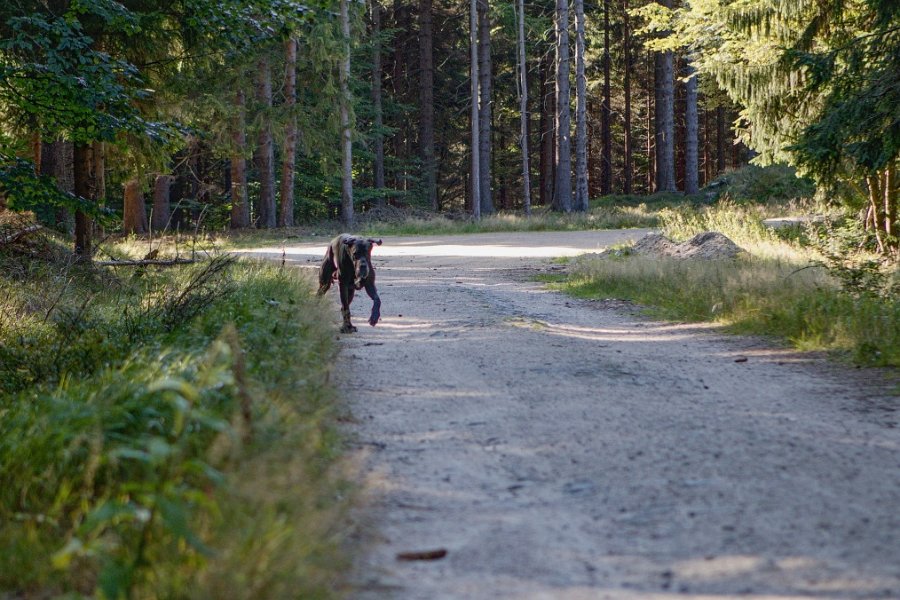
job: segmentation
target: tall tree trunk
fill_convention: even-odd
[[[685,86],[685,194],[697,194],[699,190],[699,169],[698,146],[699,142],[698,129],[698,76],[689,59],[686,62],[686,73],[688,77]]]
[[[674,154],[675,150],[674,127],[674,66],[673,55],[671,51],[657,53],[655,58],[656,64],[656,80],[655,84],[656,102],[656,120],[655,127],[656,149],[656,185],[657,191],[676,191]],[[672,8],[672,0],[662,0],[657,2],[668,8]]]
[[[609,195],[612,191],[612,149],[611,126],[611,100],[610,67],[611,60],[610,49],[610,27],[609,23],[610,1],[604,0],[603,6],[604,10],[604,42],[603,65],[603,86],[601,110],[601,195]]]
[[[340,0],[341,25],[343,41],[342,46],[343,55],[340,64],[340,82],[341,100],[340,105],[342,136],[342,221],[348,227],[352,228],[354,224],[353,187],[352,182],[352,128],[350,114],[352,100],[349,85],[351,52],[350,43],[350,22],[348,0]]]
[[[557,150],[555,174],[555,191],[553,203],[554,210],[568,212],[572,211],[572,181],[570,128],[571,130],[570,101],[570,84],[569,79],[570,67],[568,27],[569,29],[568,0],[557,0],[555,15],[556,50],[556,124]]]
[[[247,192],[246,158],[245,105],[245,95],[242,89],[238,89],[235,96],[235,113],[232,137],[233,152],[230,159],[231,181],[231,200],[232,204],[231,217],[231,228],[245,228],[250,226],[250,216]]]
[[[170,216],[170,190],[172,178],[168,175],[159,174],[155,179],[153,197],[153,207],[151,221],[151,230],[154,232],[163,232],[168,228]]]
[[[880,174],[867,176],[866,180],[868,185],[870,208],[872,217],[873,229],[876,240],[878,252],[883,254],[886,250],[885,242],[882,228],[883,224],[882,215],[883,190],[882,190]]]
[[[491,138],[492,128],[492,66],[490,28],[490,17],[488,0],[478,0],[479,38],[479,86],[480,98],[479,121],[479,149],[480,163],[479,167],[481,214],[490,214],[494,212],[494,204],[492,194],[492,142]]]
[[[623,181],[623,193],[628,194],[633,194],[633,145],[631,91],[631,72],[632,68],[631,51],[631,32],[628,11],[628,0],[623,0],[623,35],[624,71],[623,89],[624,97],[624,148]]]
[[[655,62],[653,53],[648,50],[648,59],[646,64],[647,68],[645,89],[647,90],[646,101],[646,149],[648,166],[646,187],[649,194],[657,191],[655,187],[656,177],[655,129],[653,126],[655,109],[655,84],[653,83],[655,74]],[[649,92],[652,85],[654,93]]]
[[[372,94],[374,118],[374,162],[373,167],[375,188],[380,191],[385,187],[384,156],[383,115],[382,100],[382,82],[383,70],[382,66],[381,29],[381,15],[382,11],[380,0],[371,0],[371,13],[373,44]],[[380,193],[375,202],[379,205],[385,205],[385,197]]]
[[[540,156],[539,203],[544,206],[552,204],[554,187],[555,139],[555,129],[554,125],[555,113],[554,101],[555,97],[553,86],[548,85],[549,78],[552,67],[552,61],[549,54],[545,53],[540,60],[540,103],[541,107],[540,122]]]
[[[716,108],[715,116],[717,133],[716,136],[716,171],[717,175],[723,173],[726,168],[725,137],[725,132],[726,128],[725,121],[725,107],[719,104]]]
[[[896,159],[889,162],[885,170],[884,179],[884,188],[883,192],[884,200],[884,230],[888,240],[888,244],[895,253],[900,249],[900,237],[895,229],[897,218],[897,203],[898,193],[896,175]]]
[[[419,149],[423,164],[423,176],[428,207],[435,211],[438,211],[437,178],[437,170],[434,152],[434,102],[433,25],[432,0],[419,0],[419,72],[420,76],[419,87]]]
[[[481,216],[480,184],[481,180],[479,171],[480,167],[479,112],[479,82],[478,15],[477,0],[470,0],[470,70],[471,100],[470,115],[471,137],[471,171],[470,175],[471,207],[473,216],[477,221]]]
[[[74,147],[74,193],[84,199],[92,200],[95,194],[93,176],[93,147],[89,144],[79,144]],[[74,252],[77,262],[90,262],[92,255],[92,222],[89,216],[80,211],[76,211],[74,232],[75,236]]]
[[[42,160],[43,146],[44,146],[41,133],[39,129],[37,129],[32,133],[31,140],[31,159],[34,165],[35,174],[38,175],[42,174],[41,168]]]
[[[264,113],[263,118],[263,123],[258,135],[257,154],[257,165],[260,181],[260,193],[258,211],[258,228],[275,228],[277,216],[276,210],[275,191],[274,146],[270,113],[272,105],[272,91],[270,65],[268,55],[263,55],[258,61],[257,86],[257,100]]]
[[[141,189],[140,181],[137,179],[132,179],[125,182],[123,211],[124,219],[123,229],[126,233],[139,234],[143,234],[147,232],[147,225],[146,208],[144,198]]]
[[[296,104],[297,43],[294,38],[290,38],[284,42],[285,56],[285,82],[284,86],[285,106],[288,113],[282,156],[279,223],[279,227],[292,227],[294,223],[294,177],[296,157],[297,131],[297,125],[296,118],[293,114]]]
[[[527,70],[525,40],[525,15],[524,0],[518,0],[518,47],[520,111],[521,142],[523,179],[523,207],[526,217],[531,215],[531,201],[528,135],[528,116],[527,103],[528,99]]]
[[[587,149],[586,79],[585,72],[585,40],[584,5],[583,0],[575,0],[574,4],[576,27],[575,57],[576,61],[576,130],[575,193],[573,205],[573,209],[580,212],[585,212],[588,208]]]

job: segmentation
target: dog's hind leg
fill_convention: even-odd
[[[338,271],[335,264],[332,247],[329,245],[320,268],[319,277],[319,288],[317,294],[321,296],[327,292],[332,283],[334,274]]]

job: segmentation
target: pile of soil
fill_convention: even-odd
[[[637,241],[631,249],[634,254],[655,257],[667,257],[683,259],[702,259],[706,260],[723,259],[732,259],[745,252],[725,235],[712,231],[699,233],[686,242],[677,243],[659,234],[649,234]]]

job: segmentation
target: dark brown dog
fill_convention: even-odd
[[[350,307],[356,291],[364,288],[373,302],[371,314],[368,323],[374,327],[380,319],[380,308],[381,302],[375,286],[375,271],[371,261],[371,252],[374,245],[382,245],[382,240],[359,238],[349,234],[341,234],[332,240],[327,250],[320,269],[318,295],[326,294],[335,278],[338,283],[342,310],[343,324],[340,331],[345,334],[357,331],[350,321]]]

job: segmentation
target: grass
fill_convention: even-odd
[[[338,596],[346,560],[340,546],[342,514],[351,498],[340,472],[340,439],[334,426],[337,408],[328,379],[328,365],[335,351],[329,315],[304,276],[272,265],[215,260],[177,269],[81,270],[71,265],[65,250],[50,238],[19,249],[0,248],[0,510],[0,591],[13,597],[60,597],[325,598]]]
[[[568,275],[548,281],[553,287],[582,298],[614,298],[630,300],[645,306],[651,315],[676,321],[711,321],[724,324],[731,332],[777,336],[804,350],[829,350],[848,357],[856,363],[875,366],[900,366],[900,302],[892,291],[890,266],[881,266],[883,277],[873,279],[878,285],[861,288],[842,285],[850,266],[824,265],[814,250],[782,241],[777,234],[763,227],[754,213],[755,209],[724,205],[700,211],[674,212],[662,216],[662,230],[676,239],[684,239],[700,231],[715,230],[726,234],[749,252],[743,259],[713,261],[665,259],[631,255],[577,260]]]

